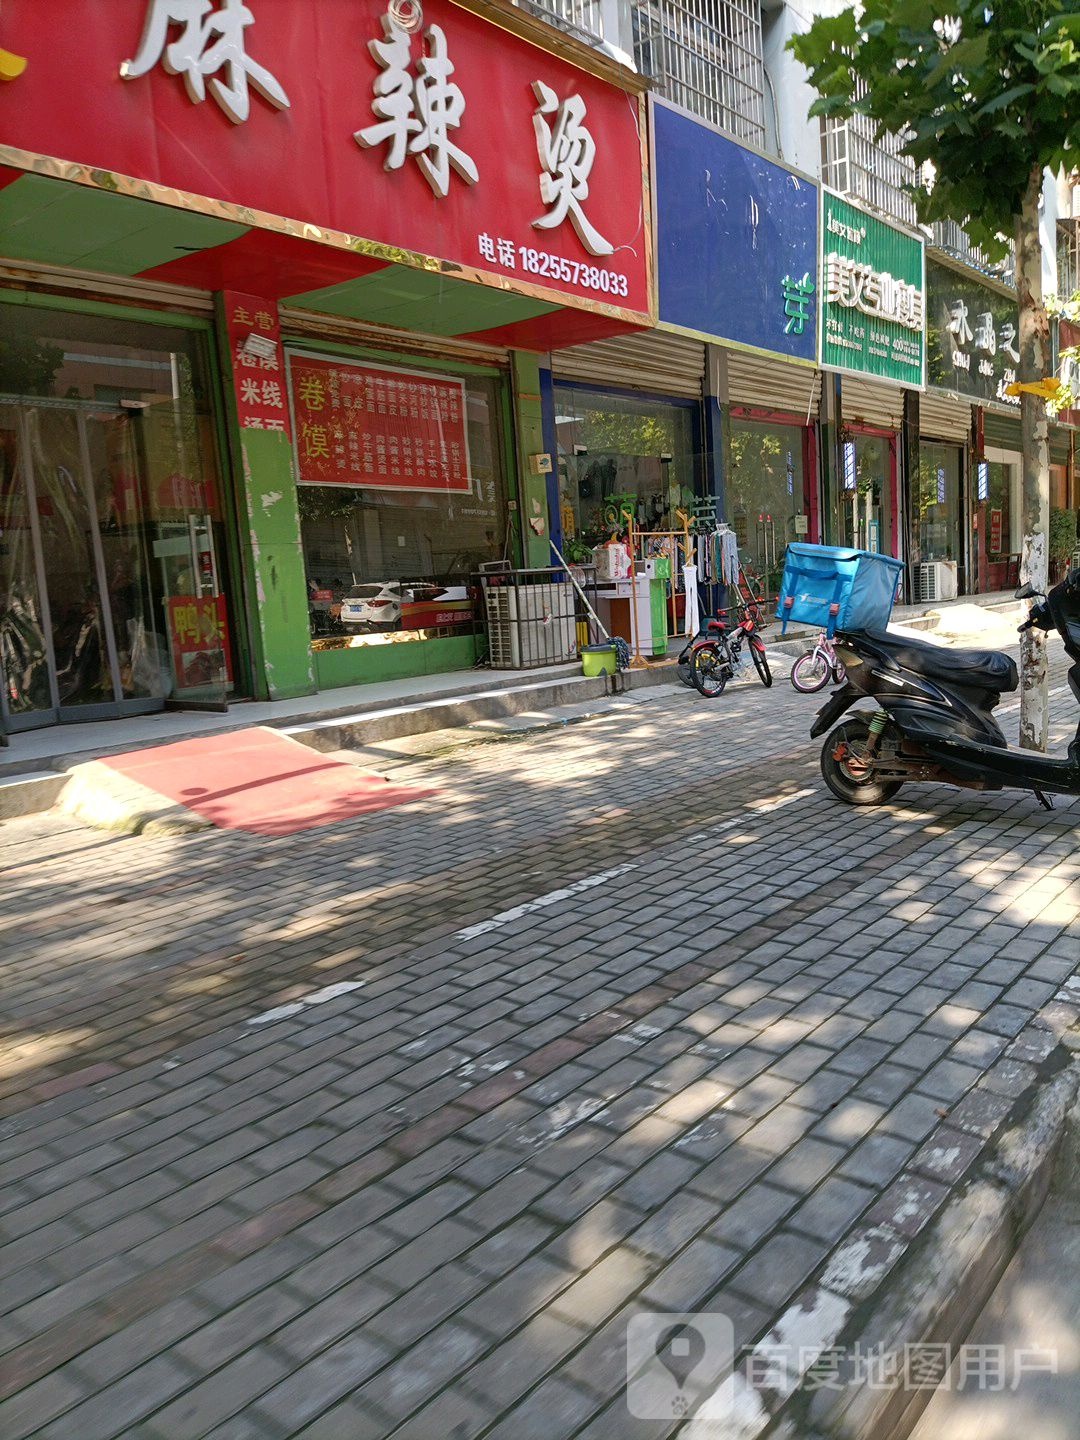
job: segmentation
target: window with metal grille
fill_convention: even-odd
[[[640,71],[652,80],[655,91],[739,139],[761,146],[765,143],[764,102],[764,77],[760,7],[756,0],[644,0],[633,7],[634,58]]]
[[[1058,221],[1057,269],[1058,273],[1057,287],[1059,298],[1070,299],[1080,288],[1080,218]]]
[[[821,170],[823,182],[829,187],[905,224],[915,225],[916,217],[914,199],[907,188],[916,182],[916,169],[913,161],[900,153],[901,137],[890,135],[877,139],[875,122],[865,115],[857,114],[846,120],[823,116],[821,131]],[[866,90],[861,85],[856,91],[857,99]]]
[[[554,25],[564,32],[593,45],[605,39],[605,31],[602,0],[513,0],[518,7]]]

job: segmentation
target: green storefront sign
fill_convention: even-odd
[[[922,241],[868,214],[823,189],[821,235],[821,363],[825,366],[919,387],[925,383],[925,283]]]
[[[980,402],[995,401],[1020,409],[1020,397],[1006,395],[1006,387],[1016,381],[1018,363],[1018,302],[1015,292],[1006,295],[931,258],[927,263],[928,325],[927,384],[943,388]]]

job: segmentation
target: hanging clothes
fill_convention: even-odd
[[[692,637],[697,634],[700,623],[699,601],[697,580],[698,576],[697,565],[687,564],[683,568],[683,580],[686,600],[685,607],[684,634]]]
[[[725,586],[737,583],[740,567],[737,540],[733,529],[723,524],[716,533],[720,550],[720,575]]]

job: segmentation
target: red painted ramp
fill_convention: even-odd
[[[162,796],[193,811],[216,826],[269,836],[280,836],[418,800],[434,794],[435,790],[387,782],[381,777],[311,749],[277,732],[262,727],[192,740],[106,758],[101,763]]]

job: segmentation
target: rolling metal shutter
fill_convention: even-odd
[[[725,350],[729,403],[734,406],[785,412],[800,416],[803,423],[812,422],[817,416],[821,391],[821,372],[809,367],[793,365],[772,357],[741,351]]]
[[[657,330],[606,339],[552,352],[552,370],[555,381],[576,381],[590,384],[640,390],[682,398],[697,399],[702,398],[705,369],[705,347],[703,342]]]
[[[882,429],[897,431],[902,428],[903,414],[903,391],[899,388],[844,374],[841,380],[841,404],[842,424],[847,425],[860,423]]]
[[[1075,432],[1066,427],[1051,424],[1049,431],[1050,453],[1051,464],[1064,465],[1068,464],[1070,457],[1070,449]]]
[[[1013,416],[986,409],[984,415],[984,442],[986,446],[1015,452],[1021,450],[1021,424],[1018,416]]]
[[[202,317],[213,316],[213,297],[209,291],[141,279],[72,270],[45,264],[33,264],[4,260],[0,265],[0,284],[10,288],[111,301]]]
[[[366,350],[401,353],[422,359],[428,358],[504,367],[510,362],[506,348],[485,346],[448,337],[432,336],[377,326],[348,318],[282,306],[280,310],[283,339],[287,342],[301,342],[315,349],[320,341],[332,341]]]
[[[963,444],[971,439],[971,403],[929,393],[920,396],[919,407],[920,435],[927,438],[951,441]]]

